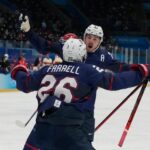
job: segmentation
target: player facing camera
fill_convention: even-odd
[[[101,26],[99,26],[91,24],[91,25],[87,27],[84,33],[84,37],[83,38],[86,45],[87,51],[88,52],[95,52],[99,47],[103,40],[103,38],[104,34],[102,29]]]

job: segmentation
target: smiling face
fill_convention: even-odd
[[[87,52],[95,52],[98,47],[100,46],[101,42],[101,38],[97,36],[90,34],[86,34],[85,37],[84,41],[86,45],[86,48]]]

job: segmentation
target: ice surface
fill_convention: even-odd
[[[95,132],[95,138],[93,144],[97,150],[150,150],[150,88],[147,87],[131,126],[123,146],[122,148],[118,147],[118,143],[130,114],[136,100],[138,92],[131,97],[108,121]],[[18,127],[15,123],[16,120],[20,120],[26,122],[35,110],[37,106],[36,98],[35,97],[35,93],[26,94],[21,92],[6,92],[4,93],[0,93],[0,150],[21,150],[35,122],[35,117],[30,122],[27,127],[23,128]],[[130,92],[133,88],[117,91],[107,91],[100,88],[97,93],[97,98],[95,106],[95,111],[96,125],[102,121],[108,113],[120,103]]]

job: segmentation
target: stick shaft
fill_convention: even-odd
[[[29,125],[28,124],[37,112],[39,110],[37,109],[36,109],[31,116],[26,122],[24,125],[25,126]]]
[[[127,122],[124,130],[121,137],[119,142],[118,145],[118,146],[122,147],[123,144],[125,140],[128,133],[128,131],[132,123],[134,117],[139,105],[145,90],[148,82],[148,80],[146,80],[143,84],[143,85],[138,96],[135,104],[131,113]]]
[[[109,118],[122,106],[134,93],[142,86],[144,81],[142,81],[138,86],[131,91],[131,93],[129,93],[129,95],[120,103],[118,103],[120,104],[116,106],[104,119],[96,126],[95,131],[97,131]]]

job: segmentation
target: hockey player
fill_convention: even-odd
[[[87,54],[87,58],[85,62],[85,63],[90,64],[92,64],[104,69],[109,69],[115,72],[120,72],[124,71],[129,70],[132,68],[130,65],[123,63],[120,62],[112,58],[112,56],[107,50],[99,48],[103,40],[103,31],[101,27],[99,26],[93,25],[89,25],[91,26],[88,26],[84,33],[84,41],[86,44]],[[57,54],[62,58],[63,57],[63,53],[62,49],[63,43],[59,41],[57,42],[51,42],[51,43],[40,37],[35,33],[32,30],[30,26],[30,24],[28,16],[25,16],[24,20],[22,13],[19,18],[19,20],[23,20],[20,27],[21,31],[23,31],[26,35],[30,41],[36,48],[40,53],[45,54],[50,53],[48,52],[53,52]],[[95,112],[88,112],[90,113],[86,116],[87,120],[83,126],[83,127],[87,133],[87,135],[90,141],[94,140],[93,139],[94,131],[94,125],[95,121],[92,117],[94,113]],[[91,97],[94,99],[96,98],[96,92],[92,95],[95,95],[95,96]],[[72,38],[77,38],[76,36]],[[67,36],[68,38],[71,36]]]
[[[60,64],[45,66],[38,71],[30,73],[26,67],[19,64],[13,68],[11,73],[11,77],[16,80],[17,86],[18,89],[26,93],[33,91],[37,91],[37,95],[36,97],[39,103],[38,112],[36,123],[31,133],[28,138],[24,148],[24,150],[31,150],[35,149],[46,150],[93,150],[92,144],[88,139],[86,131],[81,127],[84,123],[85,117],[89,114],[88,111],[92,113],[94,110],[95,98],[95,94],[97,87],[101,87],[108,90],[116,90],[123,89],[135,86],[141,82],[143,78],[150,78],[150,68],[144,65],[138,65],[139,71],[130,71],[119,73],[106,72],[102,69],[94,65],[87,64],[83,63],[87,57],[86,46],[82,40],[78,39],[73,39],[71,38],[64,43],[63,50],[63,58],[64,62]]]

